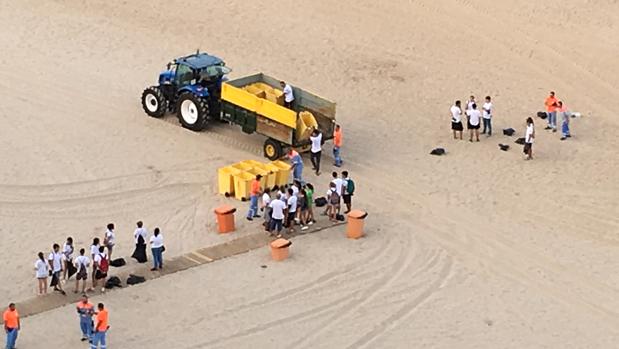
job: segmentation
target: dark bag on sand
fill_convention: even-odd
[[[522,138],[518,138],[515,142],[516,144],[520,144],[521,145],[525,144],[525,139],[523,136]]]
[[[145,282],[146,280],[144,277],[135,275],[134,274],[130,274],[127,280],[127,284],[129,285],[133,285]]]
[[[115,287],[122,287],[121,281],[118,277],[114,276],[112,276],[106,281],[105,286],[106,289],[111,289]]]
[[[67,264],[67,276],[68,280],[72,276],[77,273],[77,269],[74,265],[72,261],[73,260],[69,260]]]
[[[505,151],[509,150],[510,146],[508,145],[502,144],[498,144],[499,148],[503,151]]]
[[[429,153],[432,155],[436,155],[440,156],[445,154],[446,152],[444,148],[435,148]]]
[[[125,265],[127,264],[123,258],[118,258],[111,261],[110,265],[114,267],[121,267]]]
[[[336,220],[339,221],[344,221],[345,219],[344,215],[340,214],[337,214],[336,216]]]
[[[503,130],[503,134],[507,136],[511,136],[515,134],[515,130],[512,128],[508,128]]]
[[[540,111],[541,112],[537,112],[537,117],[541,118],[542,119],[546,119],[548,115],[546,114],[548,113],[544,112]]]
[[[324,207],[327,203],[327,199],[324,197],[319,197],[314,200],[315,205],[318,207]]]

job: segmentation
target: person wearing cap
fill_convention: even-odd
[[[281,86],[283,90],[284,100],[284,106],[289,109],[293,109],[294,95],[292,87],[284,81],[280,81],[280,86]]]
[[[109,328],[108,319],[108,311],[104,307],[104,303],[98,303],[98,310],[96,314],[96,322],[93,333],[91,345],[91,349],[106,349],[106,335]]]
[[[247,220],[251,221],[255,218],[260,216],[258,213],[258,198],[262,191],[260,184],[260,181],[263,175],[258,174],[255,178],[251,183],[250,192],[250,207],[247,216]]]
[[[93,331],[92,317],[94,313],[94,308],[93,304],[88,301],[88,296],[85,294],[83,294],[81,300],[77,303],[76,308],[77,312],[79,316],[80,323],[80,327],[82,334],[81,341],[92,340],[92,329]]]
[[[6,335],[6,349],[14,349],[20,328],[20,320],[18,311],[17,311],[14,303],[10,303],[7,310],[3,314],[3,318],[4,328]]]

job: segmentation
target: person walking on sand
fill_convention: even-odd
[[[10,303],[8,307],[3,314],[3,318],[4,328],[6,335],[6,349],[15,349],[18,333],[21,328],[20,317],[18,312],[14,303]]]
[[[343,182],[342,197],[344,202],[346,206],[346,210],[344,213],[346,214],[350,212],[352,207],[352,197],[354,193],[355,189],[355,183],[349,176],[348,171],[342,171]]]
[[[571,137],[569,126],[569,118],[570,116],[566,106],[564,105],[562,101],[558,101],[557,110],[560,116],[561,116],[562,124],[562,135],[561,140],[566,140],[566,139]]]
[[[95,321],[94,331],[92,337],[91,349],[106,349],[106,338],[107,332],[110,327],[108,322],[109,320],[109,316],[108,312],[104,307],[104,303],[98,303]]]
[[[556,133],[556,110],[558,102],[557,98],[555,96],[555,92],[550,90],[549,96],[546,98],[544,103],[546,108],[547,114],[547,119],[548,124],[545,129],[548,130],[552,129]]]
[[[148,235],[148,231],[143,226],[143,222],[139,220],[136,224],[137,227],[134,232],[135,248],[132,257],[139,263],[143,263],[147,262],[146,245],[146,240]]]
[[[84,293],[86,288],[87,281],[88,275],[88,269],[90,265],[90,261],[89,257],[85,255],[85,249],[81,248],[79,251],[79,256],[75,258],[74,265],[77,271],[76,278],[74,293],[77,293],[79,289],[79,284],[82,280],[82,287],[81,292]]]
[[[91,341],[92,339],[93,324],[92,323],[92,317],[94,313],[94,308],[93,304],[89,302],[87,294],[83,294],[79,302],[77,303],[76,308],[79,317],[79,321],[80,329],[82,334],[81,341]]]
[[[527,156],[524,160],[529,160],[533,159],[533,151],[532,149],[535,137],[534,123],[532,118],[528,117],[526,120],[527,125],[525,133],[525,139],[524,152]]]
[[[52,274],[52,279],[50,284],[53,288],[54,291],[57,291],[64,295],[66,295],[62,287],[61,282],[61,276],[63,269],[63,263],[64,255],[60,251],[60,246],[57,244],[53,244],[53,249],[48,257],[48,261]]]
[[[250,190],[250,206],[246,218],[248,221],[252,221],[254,217],[255,218],[260,217],[258,213],[258,204],[259,196],[262,190],[260,183],[262,177],[259,173],[251,183]]]
[[[492,127],[491,123],[493,114],[493,107],[490,96],[486,96],[485,98],[485,102],[482,107],[483,111],[482,117],[483,121],[483,129],[482,134],[486,134],[487,131],[487,136],[491,136],[492,134]]]
[[[470,110],[467,111],[468,121],[467,128],[470,132],[470,137],[469,141],[473,143],[473,136],[475,133],[476,141],[479,142],[479,133],[481,113],[477,108],[477,104],[473,103]]]
[[[296,180],[302,182],[303,162],[303,161],[299,153],[295,150],[291,148],[288,153],[288,156],[291,162],[291,169],[293,176],[293,181]]]
[[[109,255],[105,253],[105,247],[100,245],[99,250],[99,254],[95,256],[94,263],[96,270],[93,282],[93,289],[100,281],[102,286],[101,292],[105,292],[105,283],[107,275],[109,268]]]
[[[92,244],[90,248],[91,259],[93,263],[92,264],[92,277],[91,275],[92,283],[92,290],[96,289],[97,285],[97,281],[96,276],[97,267],[95,261],[96,256],[98,256],[100,252],[100,242],[99,238],[94,238]]]
[[[458,139],[456,133],[459,132],[459,139],[462,140],[463,126],[461,121],[462,117],[461,101],[457,100],[450,110],[451,114],[451,128],[453,132],[454,139]]]
[[[36,271],[36,276],[38,283],[38,295],[43,295],[47,294],[47,281],[49,273],[49,266],[44,257],[43,252],[38,252],[38,258],[33,266]]]
[[[115,235],[114,231],[115,227],[113,223],[109,223],[107,226],[107,229],[105,233],[104,241],[103,245],[107,248],[107,256],[111,261],[113,251],[115,244]]]
[[[153,237],[152,235],[150,239],[151,250],[153,258],[153,268],[151,268],[151,271],[161,270],[163,266],[163,257],[164,243],[162,234],[160,233],[160,229],[157,227],[155,227]]]
[[[322,134],[318,129],[313,129],[310,138],[311,143],[310,156],[311,162],[316,175],[320,175],[320,166],[322,150]]]
[[[295,99],[292,87],[284,81],[280,81],[280,86],[282,87],[283,91],[282,90],[284,97],[284,106],[289,109],[293,109],[293,103]]]
[[[337,125],[336,123],[333,135],[333,148],[334,166],[338,167],[342,167],[341,166],[343,162],[341,156],[341,149],[343,142],[343,136],[341,127],[338,123]]]
[[[276,232],[277,236],[281,238],[281,232],[283,228],[283,223],[285,216],[286,203],[283,200],[281,194],[277,194],[276,199],[272,200],[269,205],[271,209],[271,219],[269,231],[272,236]]]

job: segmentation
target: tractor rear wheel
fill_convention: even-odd
[[[273,139],[270,138],[265,141],[263,149],[264,151],[264,156],[268,158],[269,160],[273,161],[279,159],[283,156],[283,151],[281,143]]]
[[[204,129],[207,123],[208,109],[208,104],[206,100],[191,93],[183,93],[179,98],[177,102],[177,113],[179,120],[183,127],[195,131],[200,131]]]
[[[167,102],[160,88],[155,86],[151,86],[143,91],[142,97],[141,99],[143,108],[147,115],[157,118],[164,116],[167,108]]]

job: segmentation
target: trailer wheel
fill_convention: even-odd
[[[207,123],[208,109],[208,104],[206,100],[191,93],[183,93],[179,98],[177,102],[177,115],[183,127],[195,131],[200,131],[204,129]]]
[[[268,158],[269,160],[273,161],[278,159],[282,157],[283,153],[283,149],[282,148],[281,143],[273,139],[270,138],[265,141],[264,146],[264,156]]]
[[[162,117],[165,113],[167,108],[167,102],[162,91],[161,91],[159,87],[152,86],[144,90],[141,98],[143,109],[146,113],[148,115],[152,117],[158,118]]]

